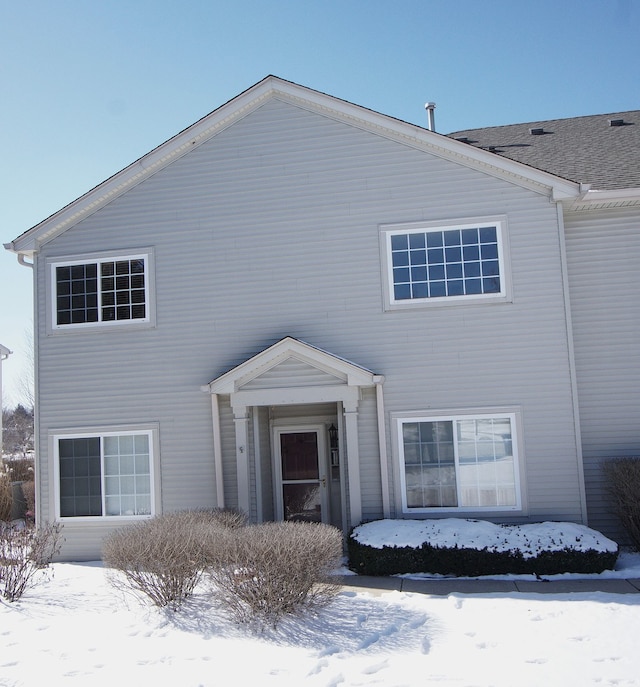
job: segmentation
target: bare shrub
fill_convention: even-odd
[[[619,518],[627,532],[635,548],[640,551],[640,457],[625,457],[608,460],[602,464],[607,481],[608,490],[613,500],[615,513]]]
[[[9,472],[11,481],[21,481],[19,482],[33,481],[34,477],[34,459],[31,457],[24,457],[20,458],[12,458],[6,461],[6,466]]]
[[[10,473],[8,467],[1,459],[0,462],[0,523],[9,521],[11,517],[12,501],[12,493]]]
[[[317,523],[281,522],[250,526],[218,539],[214,550],[209,551],[210,567],[209,572],[217,599],[236,622],[253,624],[258,629],[265,626],[275,627],[284,616],[319,608],[329,603],[339,588],[331,582],[330,574],[340,563],[342,555],[342,534],[335,528]]]
[[[35,519],[35,483],[33,480],[27,481],[22,484],[22,490],[26,504],[26,514],[27,522],[33,522]]]
[[[213,532],[221,528],[227,530],[231,530],[247,526],[247,517],[244,511],[231,508],[214,508],[212,509],[201,509],[186,511],[182,511],[171,515],[170,517],[178,517],[186,526],[203,527],[206,529],[211,527]]]
[[[216,509],[210,510],[176,512],[163,515],[119,529],[106,538],[103,545],[103,562],[116,572],[109,577],[113,585],[146,597],[156,606],[176,609],[191,595],[207,564],[207,552],[216,532],[241,527],[245,521],[245,517],[236,511]]]
[[[32,587],[39,581],[40,573],[49,566],[54,556],[59,552],[62,541],[60,524],[54,523],[44,525],[38,528],[21,526],[0,525],[0,592],[5,599],[12,602],[20,598],[26,590]]]

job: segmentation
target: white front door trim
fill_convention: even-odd
[[[276,518],[280,521],[284,520],[283,484],[280,435],[286,434],[312,432],[316,434],[321,505],[321,519],[323,523],[328,523],[330,519],[328,492],[326,426],[322,424],[292,424],[290,425],[277,425],[272,428],[272,448],[274,483],[274,497],[276,508]]]

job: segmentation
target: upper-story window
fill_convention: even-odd
[[[137,322],[146,323],[150,321],[149,254],[135,254],[72,260],[51,263],[51,274],[53,297],[52,320],[53,329],[57,329]]]
[[[382,232],[384,257],[386,262],[387,304],[391,308],[409,304],[463,301],[473,299],[505,299],[507,295],[503,222],[495,220],[448,226],[412,225],[399,225],[384,228]]]

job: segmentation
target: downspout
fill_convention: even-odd
[[[27,262],[26,260],[26,256],[22,253],[18,253],[17,255],[17,259],[20,265],[26,267],[33,268],[35,263],[31,262]]]
[[[40,444],[39,395],[39,333],[37,311],[37,273],[35,269],[35,255],[32,262],[27,262],[25,254],[17,252],[17,260],[20,265],[31,269],[33,274],[33,307],[32,316],[33,320],[34,384],[34,490],[34,497],[36,505],[35,514],[35,523],[38,527],[43,520],[40,479]],[[6,249],[13,250],[13,243],[4,245]],[[51,503],[47,508],[51,513]]]
[[[383,390],[384,376],[376,375],[374,380],[376,391],[377,418],[380,460],[381,480],[383,515],[385,519],[391,518],[389,481],[388,458],[387,450],[385,414],[384,407]]]
[[[578,474],[578,481],[580,494],[582,523],[586,525],[588,521],[584,467],[580,424],[574,344],[570,303],[567,257],[566,250],[563,206],[557,201],[556,206],[558,221],[558,227],[564,298],[564,303],[571,387],[573,402],[574,428],[576,445]]]

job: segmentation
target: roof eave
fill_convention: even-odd
[[[591,209],[607,207],[617,207],[637,205],[640,204],[640,187],[613,189],[608,190],[590,189],[573,202],[572,207],[575,209]]]
[[[414,125],[274,76],[268,76],[184,130],[24,233],[4,247],[19,254],[33,255],[42,245],[101,208],[131,188],[256,109],[269,97],[275,97],[404,144],[508,180],[549,196],[554,201],[579,197],[580,191],[579,184],[562,179],[551,174]]]
[[[276,77],[269,76],[188,127],[44,220],[22,234],[9,244],[5,244],[5,248],[17,253],[32,253],[37,251],[41,245],[99,209],[115,198],[207,140],[213,135],[243,117],[256,107],[273,90],[272,83]]]
[[[427,129],[319,92],[288,82],[279,82],[283,87],[278,89],[281,96],[285,96],[289,101],[302,106],[313,104],[313,109],[317,111],[319,105],[323,114],[397,141],[428,152],[436,156],[456,161],[549,195],[555,201],[578,197],[584,191],[580,184],[491,152],[467,144]]]

